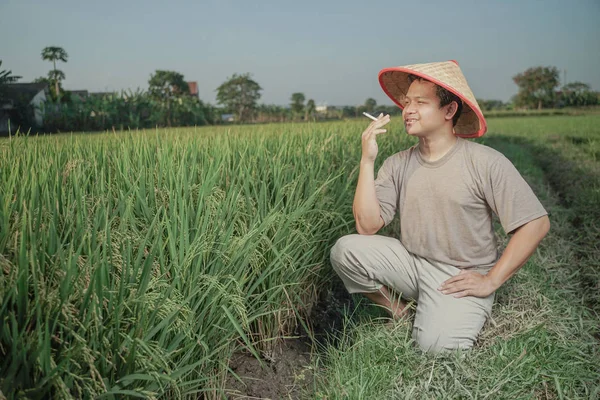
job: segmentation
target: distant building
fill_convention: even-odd
[[[117,93],[115,92],[90,92],[87,97],[103,98],[105,97],[117,95]]]
[[[328,108],[327,104],[320,104],[315,107],[315,111],[318,113],[327,113],[328,109]]]
[[[89,95],[88,90],[69,90],[68,93],[70,94],[71,100],[75,100],[84,101]]]
[[[196,81],[191,81],[193,82],[185,82],[188,84],[189,90],[189,94],[196,97],[199,97],[198,85]]]
[[[233,122],[235,121],[234,114],[221,114],[221,121],[224,122]]]
[[[32,125],[32,123],[40,127],[43,125],[43,114],[41,109],[42,103],[44,103],[49,95],[48,87],[47,83],[13,83],[4,86],[4,94],[0,106],[0,133],[8,133],[10,124],[11,130],[15,130],[18,125]],[[23,117],[20,113],[24,107],[28,114],[25,121],[21,120]]]

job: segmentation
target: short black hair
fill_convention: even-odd
[[[440,86],[434,83],[436,87],[436,94],[440,100],[440,108],[445,106],[449,104],[454,101],[458,104],[457,110],[453,117],[453,126],[455,126],[462,112],[463,106],[462,101],[459,96]],[[408,77],[409,84],[412,84],[416,80],[431,82],[427,79],[413,74],[409,74]]]

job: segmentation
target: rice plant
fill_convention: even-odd
[[[338,236],[352,229],[348,218],[359,158],[361,123],[256,126],[252,127],[133,131],[89,135],[17,136],[0,142],[0,313],[0,391],[9,398],[75,398],[127,396],[183,398],[220,393],[229,355],[241,347],[259,356],[267,356],[279,339],[294,332],[300,318],[307,317],[319,289],[330,275],[327,252]],[[382,153],[398,146],[399,135],[382,144]]]
[[[360,134],[367,123],[361,120],[327,123],[169,129],[29,137],[21,135],[0,140],[0,396],[11,398],[221,398],[230,354],[241,349],[267,360],[281,338],[294,334],[299,323],[311,326],[307,318],[319,294],[334,276],[329,265],[328,251],[337,238],[354,230],[351,208],[360,157]],[[491,122],[488,144],[508,146],[525,176],[546,175],[562,200],[554,221],[564,215],[566,233],[555,236],[552,253],[542,249],[540,259],[553,257],[551,281],[538,289],[545,270],[535,259],[503,292],[518,291],[520,301],[495,308],[504,317],[491,332],[502,334],[483,338],[484,345],[467,366],[491,378],[482,381],[470,378],[463,382],[448,378],[446,364],[415,357],[403,335],[370,334],[370,326],[358,327],[355,338],[365,337],[366,348],[353,353],[351,336],[343,338],[339,350],[329,348],[325,371],[317,372],[315,396],[332,396],[372,388],[383,396],[410,397],[411,391],[462,396],[492,397],[501,393],[565,395],[598,393],[592,384],[595,345],[582,342],[594,336],[592,312],[597,311],[597,268],[598,250],[590,245],[597,237],[597,117],[559,117],[502,118]],[[413,144],[395,120],[387,134],[380,136],[378,165],[388,156]],[[554,352],[545,364],[552,375],[538,375],[530,361],[543,359],[546,354],[519,356],[522,340],[545,344]],[[519,391],[505,392],[503,373],[511,361],[524,385]],[[575,370],[581,377],[561,375],[556,364],[575,356],[582,358]],[[399,363],[398,356],[414,372],[389,376],[384,370]],[[563,322],[548,330],[536,330],[535,325],[560,315]],[[577,215],[587,215],[575,236],[568,230]],[[562,156],[560,164],[549,150],[555,143]],[[380,353],[368,339],[382,340]],[[337,387],[335,382],[354,382],[357,386]],[[570,159],[580,167],[563,168]],[[394,347],[396,353],[385,354],[386,345]],[[519,162],[517,148],[527,149]],[[516,356],[509,360],[502,359],[502,353]],[[562,251],[563,237],[571,239]],[[359,366],[361,360],[378,364]],[[581,305],[572,305],[579,295]]]

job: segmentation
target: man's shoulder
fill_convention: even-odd
[[[488,165],[492,165],[500,160],[505,161],[507,160],[504,154],[497,150],[484,144],[464,139],[465,143],[465,152],[469,159],[477,166]]]
[[[398,165],[405,163],[407,159],[409,159],[415,150],[417,145],[413,145],[413,146],[395,153],[388,157],[384,160],[384,163],[395,166]]]

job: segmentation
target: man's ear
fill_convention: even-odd
[[[456,101],[452,101],[448,106],[447,111],[445,117],[446,120],[452,120],[452,119],[456,113],[458,108],[458,103],[457,105]]]

